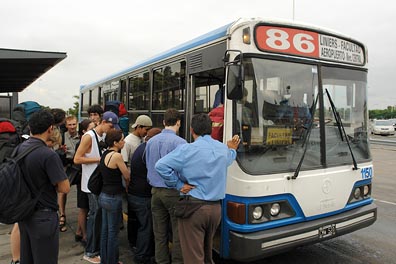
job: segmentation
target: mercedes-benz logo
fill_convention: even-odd
[[[331,189],[331,184],[332,186],[331,180],[328,178],[327,178],[323,180],[322,189],[323,193],[327,194],[330,193]]]

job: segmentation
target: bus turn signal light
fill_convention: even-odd
[[[238,224],[245,224],[246,220],[246,205],[241,203],[233,202],[227,202],[227,215],[230,220]]]
[[[243,43],[246,44],[251,44],[251,38],[250,31],[250,27],[246,27],[248,28],[244,28],[243,31]]]

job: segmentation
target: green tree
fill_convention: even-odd
[[[369,118],[372,119],[387,119],[396,118],[396,112],[394,107],[392,106],[388,106],[387,109],[380,110],[380,109],[369,110]]]
[[[67,115],[72,115],[77,117],[75,118],[78,118],[79,106],[79,97],[78,95],[74,95],[73,98],[77,100],[73,103],[73,107],[68,109],[67,113],[69,114]]]

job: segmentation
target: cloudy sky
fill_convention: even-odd
[[[369,50],[369,109],[383,109],[390,105],[396,105],[396,94],[393,90],[393,79],[396,74],[396,29],[396,10],[391,1],[379,0],[333,0],[329,1],[309,0],[293,0],[272,0],[204,0],[194,1],[171,0],[167,1],[159,0],[144,1],[122,0],[54,0],[2,0],[0,11],[0,48],[62,52],[66,52],[68,57],[32,84],[20,94],[20,101],[34,100],[43,105],[67,109],[73,106],[73,95],[78,95],[80,85],[91,83],[184,42],[243,17],[279,18],[304,22],[331,29],[352,37],[366,44]]]

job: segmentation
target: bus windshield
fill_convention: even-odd
[[[244,65],[245,78],[243,99],[234,103],[234,132],[240,134],[243,144],[238,150],[238,161],[242,169],[247,173],[255,175],[291,171],[295,171],[302,158],[303,160],[301,170],[305,170],[345,164],[352,164],[352,159],[346,139],[334,117],[335,112],[330,106],[326,88],[339,114],[353,153],[358,162],[370,159],[367,138],[367,125],[364,121],[367,113],[366,95],[367,89],[366,72],[333,67],[319,67],[313,64],[307,64],[258,58],[245,58]],[[318,71],[321,70],[323,89],[319,89]],[[326,142],[321,145],[321,139]]]

